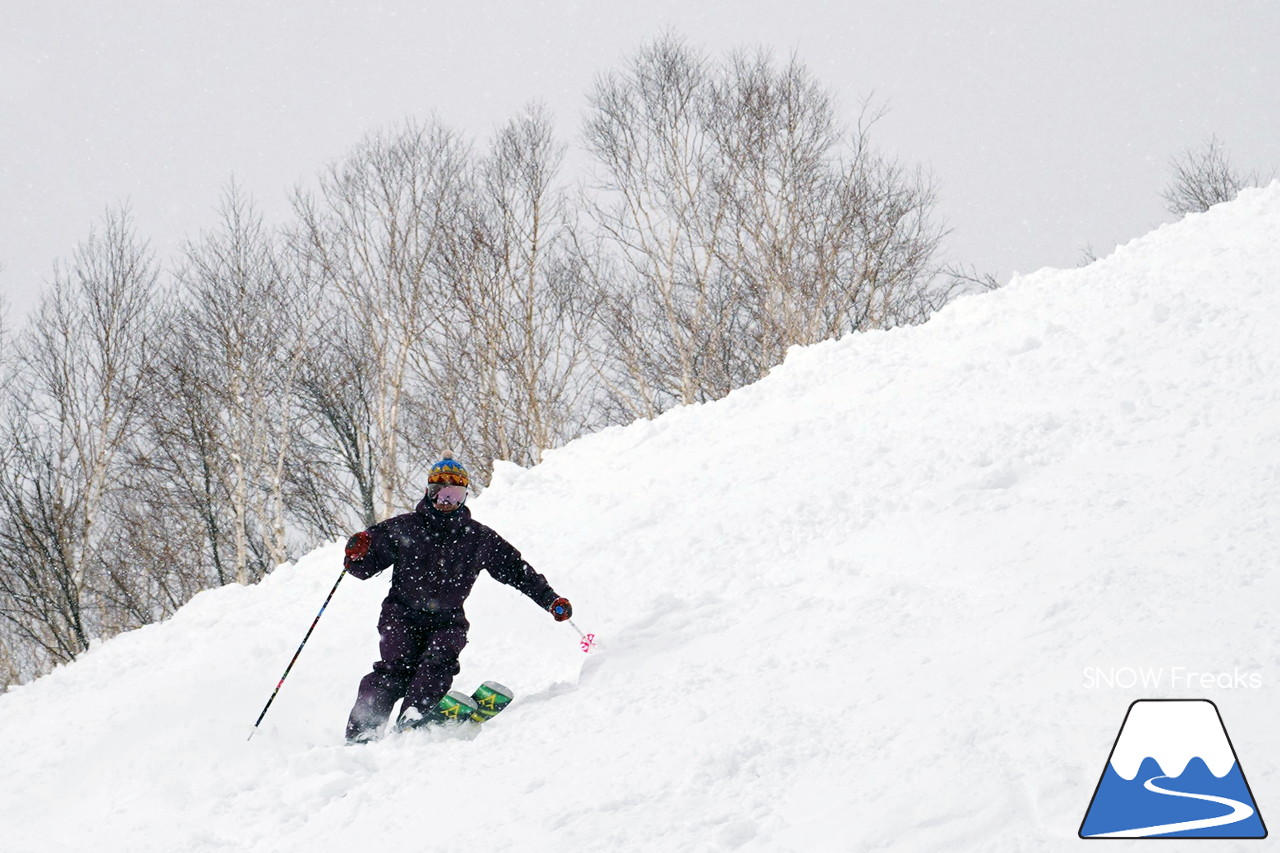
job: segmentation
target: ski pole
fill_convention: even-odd
[[[595,642],[595,633],[589,634],[584,633],[571,619],[567,619],[568,624],[579,634],[581,639],[580,644],[584,653],[589,653]]]
[[[248,739],[251,740],[261,722],[280,690],[284,682],[316,626],[321,616],[327,607],[346,572],[345,567],[329,593],[298,648],[285,670],[277,685],[256,721],[251,731]]]

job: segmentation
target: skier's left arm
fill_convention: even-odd
[[[486,568],[495,579],[520,591],[544,609],[552,612],[557,620],[567,619],[572,612],[568,601],[557,594],[542,575],[523,559],[519,551],[495,534],[496,541],[491,560],[487,561]]]

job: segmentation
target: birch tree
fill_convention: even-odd
[[[368,387],[372,430],[367,458],[375,461],[378,516],[383,517],[409,508],[409,481],[423,471],[435,446],[441,445],[445,428],[438,418],[426,419],[427,433],[406,430],[406,410],[416,393],[421,406],[441,403],[413,385],[420,364],[448,356],[441,348],[443,325],[450,288],[443,275],[443,253],[466,201],[468,150],[456,134],[436,122],[408,122],[396,130],[371,135],[346,158],[326,169],[314,194],[297,193],[294,204],[300,223],[299,250],[306,252],[344,316],[360,336],[371,381]]]
[[[471,459],[505,459],[525,466],[537,463],[542,450],[560,445],[582,429],[586,315],[583,289],[566,248],[567,216],[564,192],[555,184],[565,148],[554,139],[552,117],[541,107],[529,107],[497,132],[486,155],[477,164],[470,201],[449,253],[450,317],[444,327],[446,357],[421,364],[438,396],[455,402],[439,413],[448,419],[450,437],[458,438]]]
[[[302,364],[306,337],[317,315],[319,299],[306,293],[290,265],[284,262],[251,202],[232,183],[224,197],[218,229],[186,247],[186,262],[179,274],[183,300],[178,322],[178,368],[186,402],[193,408],[184,416],[192,431],[185,437],[200,450],[199,471],[220,483],[215,493],[226,497],[232,568],[236,582],[247,584],[289,557],[285,484],[297,411],[293,391]],[[259,544],[266,563],[253,559],[254,544]]]
[[[715,185],[728,179],[719,173],[711,136],[704,132],[711,109],[709,60],[668,36],[641,49],[623,71],[599,77],[590,94],[584,141],[600,167],[585,201],[594,226],[615,251],[617,278],[599,280],[605,320],[602,344],[621,368],[616,379],[635,415],[652,417],[673,403],[688,404],[704,398],[714,383],[704,379],[705,353],[725,350],[725,296],[715,259],[722,223],[728,212],[725,195],[714,192]]]
[[[651,416],[672,405],[715,399],[764,375],[792,347],[858,330],[919,321],[947,297],[932,284],[940,273],[932,259],[943,231],[931,222],[936,193],[925,176],[876,153],[868,136],[875,115],[866,111],[852,133],[837,120],[831,96],[795,58],[780,66],[765,52],[740,52],[716,63],[669,36],[640,49],[623,71],[600,77],[592,90],[585,139],[598,167],[586,210],[599,235],[599,259],[587,264],[600,293],[601,376],[615,405],[633,416]]]
[[[6,556],[0,576],[0,614],[20,636],[50,661],[68,661],[86,649],[103,624],[102,602],[95,589],[105,573],[109,520],[103,516],[118,485],[122,459],[139,426],[144,378],[148,373],[159,316],[155,265],[148,247],[136,237],[128,210],[111,211],[79,246],[67,268],[60,267],[17,344],[19,394],[9,395],[5,431],[5,476],[0,479],[0,548]]]

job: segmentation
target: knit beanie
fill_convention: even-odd
[[[428,479],[428,486],[439,484],[443,486],[451,485],[469,487],[469,475],[465,468],[453,458],[452,453],[446,453],[442,459],[431,467]]]

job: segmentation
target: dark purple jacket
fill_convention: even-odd
[[[460,612],[481,570],[486,570],[497,580],[518,589],[545,610],[558,597],[544,577],[523,560],[519,552],[492,529],[473,520],[466,505],[449,513],[441,513],[424,497],[415,510],[380,522],[350,540],[345,566],[348,573],[364,580],[394,564],[390,597],[411,608],[429,613]],[[352,553],[363,551],[365,547],[352,547],[367,534],[367,552],[360,558],[353,558]]]

